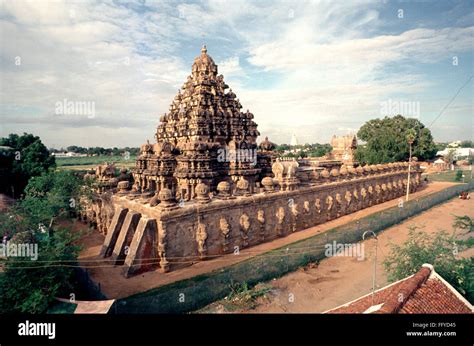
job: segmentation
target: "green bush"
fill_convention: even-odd
[[[457,170],[455,176],[455,181],[459,182],[460,181],[462,180],[462,176],[463,174],[462,170]]]
[[[472,303],[474,302],[474,286],[472,271],[474,259],[457,258],[457,255],[463,245],[469,243],[457,241],[453,235],[449,235],[444,231],[431,236],[419,230],[415,227],[411,227],[409,231],[409,236],[407,241],[401,245],[392,244],[390,253],[384,262],[384,266],[388,273],[388,277],[389,281],[396,281],[405,278],[418,272],[423,264],[427,263],[432,264],[436,272],[440,275]]]

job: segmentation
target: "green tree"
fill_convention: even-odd
[[[416,134],[412,144],[413,150],[412,155],[416,157],[420,160],[432,159],[436,153],[436,146],[433,140],[430,130],[425,127],[419,120],[411,118],[406,118],[400,115],[393,117],[386,117],[382,119],[373,119],[364,124],[358,131],[358,138],[366,142],[365,146],[359,146],[356,151],[356,157],[359,162],[371,164],[386,163],[400,161],[407,161],[409,157],[409,144],[406,137],[409,130],[413,130]]]
[[[42,173],[47,172],[50,168],[55,166],[55,157],[51,156],[48,150],[41,141],[40,138],[31,134],[24,133],[23,135],[11,134],[5,138],[0,138],[0,146],[7,146],[13,149],[9,151],[7,159],[2,163],[6,166],[1,170],[0,185],[0,191],[18,197],[23,191],[30,177],[41,175]]]
[[[66,296],[73,290],[72,282],[74,273],[73,268],[66,266],[75,264],[79,248],[75,243],[79,234],[70,233],[70,230],[60,228],[51,233],[42,233],[38,230],[26,230],[19,234],[11,240],[11,242],[36,244],[38,248],[38,257],[35,261],[24,257],[9,257],[4,264],[4,272],[0,277],[0,313],[43,313],[55,297],[62,294]]]
[[[460,147],[463,148],[474,148],[474,141],[470,140],[465,140],[461,142]]]
[[[70,171],[58,171],[56,172],[49,172],[37,177],[32,177],[25,189],[25,197],[20,206],[23,210],[35,224],[51,224],[58,216],[67,216],[76,213],[80,207],[79,203],[82,183],[84,182],[76,175]]]
[[[37,177],[31,178],[25,190],[26,196],[7,212],[0,214],[0,236],[7,235],[10,242],[34,244],[38,245],[38,258],[34,260],[20,257],[8,257],[4,264],[4,272],[0,277],[0,313],[22,312],[35,313],[44,312],[55,296],[66,294],[72,290],[73,268],[67,267],[75,263],[79,249],[75,244],[80,234],[63,227],[56,226],[53,221],[72,212],[79,207],[77,202],[82,183],[80,179],[71,172],[50,172]]]

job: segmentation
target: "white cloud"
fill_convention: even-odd
[[[254,113],[263,135],[269,134],[273,141],[285,141],[288,131],[297,133],[302,141],[327,141],[340,128],[356,128],[371,117],[379,116],[380,103],[394,93],[405,93],[415,100],[435,82],[414,66],[436,62],[472,50],[474,27],[414,28],[388,35],[381,33],[383,3],[367,1],[308,1],[294,2],[254,1],[215,1],[189,3],[150,1],[144,7],[138,2],[59,2],[5,1],[0,13],[1,55],[0,136],[28,129],[44,138],[46,143],[66,146],[71,144],[108,146],[137,145],[150,137],[158,122],[159,114],[166,112],[175,94],[190,72],[191,56],[198,55],[200,42],[206,42],[227,82],[237,94],[243,106]],[[93,119],[59,119],[53,115],[55,102],[64,99],[95,102],[97,116]],[[15,65],[15,57],[21,57],[21,65]],[[397,70],[389,70],[385,67],[397,64]],[[468,15],[462,23],[470,22]]]

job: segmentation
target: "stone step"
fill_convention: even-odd
[[[113,217],[106,236],[104,243],[100,252],[100,256],[105,258],[111,256],[121,229],[127,213],[128,213],[128,209],[117,206]]]
[[[129,211],[126,216],[119,234],[114,248],[111,257],[115,265],[122,265],[126,257],[130,250],[130,246],[134,235],[141,217],[140,213],[133,211]]]
[[[159,266],[158,265],[157,238],[158,232],[156,219],[150,219],[143,216],[139,221],[131,243],[128,254],[125,259],[124,263],[124,267],[122,272],[125,277],[130,277],[131,275],[150,270]]]

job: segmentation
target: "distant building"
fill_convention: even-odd
[[[474,148],[450,148],[448,147],[443,150],[436,153],[436,156],[442,156],[444,157],[448,155],[450,151],[454,151],[454,159],[457,159],[461,157],[465,157],[474,156]]]
[[[438,171],[442,171],[450,169],[449,168],[449,163],[440,158],[439,158],[433,162],[433,166],[434,170]]]
[[[345,165],[353,165],[355,161],[354,154],[355,156],[355,150],[357,147],[357,139],[355,135],[347,135],[339,137],[335,135],[332,138],[330,143],[332,147],[332,151],[328,155],[329,159],[342,161]]]
[[[82,157],[89,156],[86,154],[82,154],[71,152],[65,152],[61,153],[52,153],[52,156],[59,158],[77,157]]]
[[[461,145],[461,141],[459,139],[458,141],[454,141],[448,144],[448,147],[451,148],[456,148],[460,146]]]
[[[298,141],[296,136],[294,133],[291,138],[290,145],[291,146],[293,147],[298,145]]]
[[[375,292],[374,298],[372,301],[372,292],[366,295],[348,303],[325,312],[326,313],[372,313],[381,314],[385,313],[394,314],[429,314],[470,313],[474,312],[473,306],[457,291],[437,273],[431,264],[424,264],[420,270],[415,274],[406,278],[393,283],[380,289]]]

